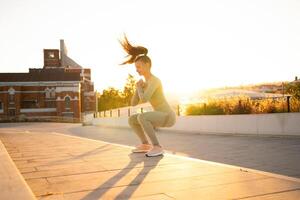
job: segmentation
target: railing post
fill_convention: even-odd
[[[130,108],[128,108],[128,117],[130,117]]]
[[[120,109],[118,109],[118,117],[120,117]]]
[[[178,103],[177,108],[177,113],[179,117],[180,115],[180,105]]]
[[[106,110],[104,110],[104,117],[106,117]]]
[[[287,96],[287,112],[290,112],[290,96]]]
[[[110,110],[110,117],[112,117],[112,110]]]
[[[141,107],[141,113],[143,113],[143,107]]]

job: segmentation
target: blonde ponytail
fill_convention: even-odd
[[[151,65],[151,61],[149,57],[147,56],[148,50],[147,48],[140,46],[132,46],[128,40],[126,36],[127,35],[124,35],[124,39],[119,41],[123,48],[126,52],[128,55],[125,57],[130,57],[120,65],[131,64],[135,62],[135,61],[140,60],[146,62],[150,62]]]

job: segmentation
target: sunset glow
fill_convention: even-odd
[[[206,88],[248,84],[261,82],[293,80],[295,76],[300,74],[300,1],[273,1],[265,0],[243,1],[236,0],[226,1],[217,0],[211,1],[172,0],[162,1],[143,1],[139,0],[129,1],[114,0],[110,1],[61,1],[55,0],[47,1],[30,0],[26,1],[4,0],[0,2],[0,42],[1,46],[0,51],[1,57],[0,64],[2,72],[27,72],[28,68],[42,67],[42,49],[47,48],[59,48],[59,39],[65,39],[69,55],[81,65],[85,67],[91,68],[96,90],[101,91],[110,86],[118,88],[122,88],[129,72],[137,77],[134,66],[119,66],[125,55],[118,41],[125,33],[133,44],[146,46],[149,50],[149,55],[153,62],[153,73],[162,80],[166,92],[175,94],[192,93]]]

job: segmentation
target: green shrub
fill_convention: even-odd
[[[209,99],[204,103],[198,104],[194,104],[183,106],[185,115],[207,115],[230,114],[243,114],[264,113],[276,113],[287,112],[287,102],[286,98],[275,99],[269,98],[270,99],[252,100],[246,96],[239,96],[234,98],[214,99]],[[291,97],[290,102],[290,112],[300,112],[300,100]]]
[[[211,103],[209,104],[193,105],[187,106],[186,110],[185,111],[186,115],[212,115],[225,114],[224,110],[218,105],[215,103]]]
[[[300,100],[292,97],[291,99],[290,97],[290,111],[293,112],[300,112]]]

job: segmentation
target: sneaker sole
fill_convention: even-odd
[[[162,156],[163,154],[163,152],[159,153],[153,154],[150,154],[150,155],[146,153],[145,156],[147,157],[151,157]]]
[[[132,151],[132,153],[146,153],[150,150],[135,150],[137,151]]]

